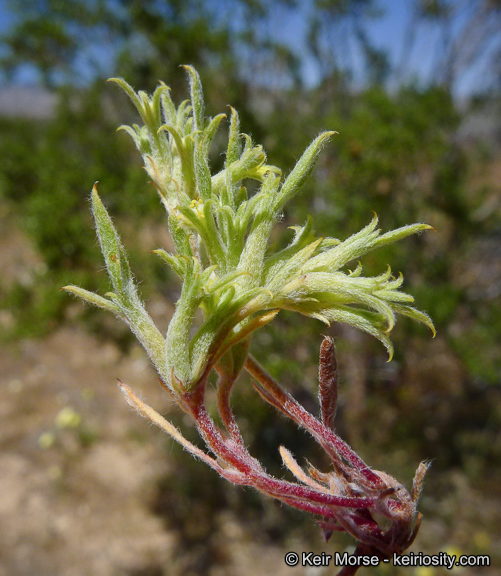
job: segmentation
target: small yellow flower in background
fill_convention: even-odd
[[[38,443],[39,447],[45,450],[50,448],[54,445],[55,441],[55,436],[53,432],[45,431],[47,432],[42,433],[38,439]]]
[[[56,425],[59,429],[78,428],[81,423],[81,415],[75,411],[72,407],[69,406],[62,408],[56,417]]]

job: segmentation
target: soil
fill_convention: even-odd
[[[186,561],[175,552],[179,546],[177,530],[166,529],[165,522],[152,510],[160,480],[169,474],[170,464],[166,454],[164,437],[128,407],[114,383],[119,376],[164,414],[170,408],[145,357],[139,349],[124,357],[114,344],[102,342],[76,329],[63,328],[42,341],[25,341],[0,351],[0,555],[0,576],[152,576],[185,574]],[[231,555],[225,554],[221,565],[206,567],[209,574],[240,576],[267,573],[272,565],[275,574],[294,575],[302,572],[285,567],[282,549],[253,543],[251,537],[231,514],[222,510],[218,522],[222,546],[231,548]]]

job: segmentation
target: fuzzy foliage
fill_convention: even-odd
[[[144,165],[166,209],[175,251],[154,250],[182,281],[181,293],[165,337],[159,332],[141,301],[125,250],[109,215],[94,188],[91,201],[98,236],[113,291],[101,296],[72,285],[65,289],[96,306],[108,310],[127,322],[155,365],[164,388],[193,419],[210,453],[193,445],[174,426],[136,396],[128,386],[120,382],[121,391],[135,409],[229,481],[254,488],[289,505],[314,515],[328,538],[333,531],[348,531],[359,541],[358,554],[372,553],[384,557],[404,551],[413,541],[421,520],[416,507],[427,465],[418,467],[411,494],[390,475],[370,469],[333,431],[337,400],[337,366],[332,338],[325,338],[321,348],[319,378],[320,420],[309,413],[275,382],[248,352],[251,334],[274,318],[284,308],[326,322],[344,322],[369,333],[384,343],[391,359],[392,345],[389,336],[398,315],[407,316],[434,328],[428,316],[411,306],[413,298],[400,290],[404,278],[392,276],[390,268],[376,277],[364,277],[359,259],[368,252],[429,228],[426,224],[413,224],[382,234],[376,214],[367,226],[343,241],[314,234],[311,218],[302,226],[293,227],[294,237],[285,249],[275,250],[269,239],[286,203],[298,194],[311,173],[321,151],[334,132],[323,132],[310,145],[286,178],[277,167],[268,164],[264,150],[240,130],[238,113],[231,107],[225,166],[219,173],[211,174],[209,155],[212,142],[224,115],[206,119],[200,78],[194,68],[187,66],[191,98],[176,108],[164,83],[151,96],[133,90],[124,80],[114,80],[129,95],[144,124],[121,128],[130,134],[144,159]],[[285,447],[280,448],[282,459],[296,481],[273,478],[247,449],[229,404],[233,385],[244,366],[260,396],[312,435],[331,459],[332,471],[324,473],[310,466],[305,472]],[[218,374],[217,407],[222,427],[216,425],[205,405],[206,380],[214,368]],[[259,189],[251,196],[245,186],[250,179],[259,182]],[[196,311],[202,311],[203,321],[196,323]]]

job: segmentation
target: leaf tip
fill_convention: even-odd
[[[117,384],[120,391],[125,397],[128,404],[133,407],[137,408],[136,402],[134,401],[135,397],[130,387],[123,382],[119,379],[117,379]]]

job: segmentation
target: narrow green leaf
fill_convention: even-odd
[[[414,302],[414,298],[410,295],[406,293],[393,290],[379,290],[374,292],[375,296],[384,300],[388,302],[395,303],[410,303]]]
[[[224,114],[219,114],[211,120],[208,126],[204,131],[202,141],[202,147],[204,157],[207,161],[210,150],[210,147],[221,122],[227,116]]]
[[[179,255],[184,255],[190,259],[194,256],[189,240],[189,235],[183,227],[177,213],[170,213],[168,219],[169,231],[174,242],[177,251]]]
[[[222,293],[216,308],[210,317],[205,320],[193,337],[190,344],[192,364],[191,384],[197,382],[209,362],[214,362],[219,350],[231,330],[238,324],[254,313],[264,308],[256,310],[252,303],[257,301],[260,296],[265,295],[267,302],[272,298],[263,288],[254,288],[241,293],[236,297],[234,287],[230,286]]]
[[[176,122],[175,127],[185,136],[189,135],[192,131],[192,116],[191,118],[192,107],[189,100],[184,100],[178,107],[176,115]]]
[[[241,329],[237,329],[231,332],[230,334],[223,343],[219,351],[217,357],[222,356],[229,348],[234,346],[249,336],[255,331],[273,320],[280,311],[278,308],[274,310],[269,310],[259,314],[253,318],[247,323],[243,324]]]
[[[164,91],[161,94],[161,103],[163,114],[164,120],[166,124],[175,125],[176,121],[176,108],[171,98],[170,93],[170,88],[162,82],[159,83],[165,87]]]
[[[409,236],[426,230],[434,230],[433,227],[426,224],[414,224],[410,225],[404,226],[386,233],[378,237],[374,242],[372,248],[378,248],[396,242]]]
[[[158,129],[159,133],[164,132],[168,132],[174,141],[181,163],[182,181],[177,185],[176,190],[179,190],[179,194],[183,196],[183,200],[190,200],[195,197],[196,183],[194,162],[192,150],[192,143],[191,136],[182,137],[177,129],[169,125],[165,124]],[[181,202],[181,197],[178,201]]]
[[[145,119],[146,123],[155,135],[162,122],[162,111],[161,102],[163,93],[169,90],[165,84],[161,83],[155,90],[151,98],[152,99],[147,98],[148,105],[146,108],[146,117]]]
[[[207,201],[211,198],[212,188],[211,176],[209,166],[204,154],[202,142],[195,147],[194,162],[194,166],[196,186],[196,190],[198,195],[202,200]]]
[[[213,211],[214,202],[211,200],[207,200],[203,205],[203,210],[206,234],[205,245],[211,257],[211,263],[220,266],[222,271],[226,272],[227,265],[226,256],[226,251],[216,224]]]
[[[288,257],[280,261],[280,265],[276,264],[267,274],[264,281],[266,288],[273,292],[278,290],[297,273],[297,272],[311,257],[315,252],[322,241],[321,237],[301,250],[297,251],[296,254],[288,254]]]
[[[349,262],[359,257],[367,252],[373,244],[374,239],[379,235],[379,231],[375,230],[378,222],[377,216],[375,213],[373,219],[370,224],[357,233],[353,235],[333,248],[321,253],[309,260],[301,270],[303,272],[323,271],[330,272],[340,268]]]
[[[262,188],[262,201],[260,209],[255,218],[250,232],[244,247],[238,266],[238,270],[248,272],[252,275],[246,283],[247,287],[256,286],[261,283],[264,266],[264,259],[268,243],[271,230],[276,220],[276,214],[273,209],[276,191],[279,185],[279,178],[274,175],[270,174],[266,178]]]
[[[131,295],[129,299],[121,308],[133,333],[146,351],[160,376],[164,382],[170,381],[170,369],[168,371],[165,350],[165,340],[144,307],[144,306],[135,290]]]
[[[396,312],[401,315],[408,317],[425,325],[430,329],[434,338],[436,335],[436,330],[432,320],[427,314],[412,307],[404,305],[394,304],[393,307]]]
[[[193,129],[196,131],[202,131],[204,128],[204,99],[201,81],[197,71],[191,66],[184,65],[183,67],[188,71],[190,78],[190,88],[191,100],[193,108],[193,114],[194,124]]]
[[[228,143],[225,166],[227,167],[238,160],[242,152],[242,141],[240,135],[240,125],[238,113],[234,108],[230,106],[231,114],[231,118],[229,130]]]
[[[126,295],[132,284],[132,276],[126,254],[109,215],[99,197],[96,186],[94,185],[91,198],[93,212],[98,236],[107,269],[114,288],[117,293],[122,296]]]
[[[393,345],[390,339],[383,331],[376,328],[373,321],[367,319],[367,313],[353,309],[346,308],[344,309],[330,309],[323,312],[324,316],[331,322],[338,322],[348,324],[371,335],[383,343],[388,353],[388,363],[392,359],[394,350]]]
[[[106,81],[108,82],[112,82],[117,84],[129,97],[141,116],[143,116],[144,112],[143,108],[143,104],[137,93],[134,90],[124,79],[120,78],[111,78]]]
[[[137,125],[135,123],[132,127],[125,125],[120,126],[116,131],[124,131],[130,135],[134,142],[137,148],[142,155],[151,155],[152,151],[147,132],[147,130],[144,126],[142,129]]]
[[[192,259],[188,264],[179,300],[177,301],[174,314],[169,324],[166,337],[165,346],[165,353],[167,364],[167,372],[174,371],[174,375],[185,385],[190,382],[191,372],[191,366],[189,350],[190,342],[190,333],[194,317],[200,302],[200,284],[199,267],[196,260]]]
[[[284,206],[303,186],[310,175],[315,165],[319,155],[323,147],[336,132],[331,131],[320,134],[310,145],[305,151],[296,165],[285,181],[277,197],[275,208],[280,211]]]
[[[176,128],[171,125],[167,124],[162,124],[158,129],[158,133],[164,132],[168,132],[172,137],[176,145],[177,150],[178,154],[182,157],[182,156],[185,151],[185,147],[183,139]]]
[[[183,281],[186,271],[186,257],[178,256],[169,253],[162,249],[156,249],[151,252],[161,257],[172,269],[180,278]]]
[[[124,317],[117,305],[109,300],[100,296],[97,294],[76,286],[69,285],[62,288],[61,289],[76,296],[89,303],[93,305],[107,310],[115,314]]]
[[[233,271],[226,274],[214,281],[207,285],[204,289],[207,294],[213,294],[216,292],[225,288],[230,284],[234,283],[239,277],[250,275],[246,272]]]

